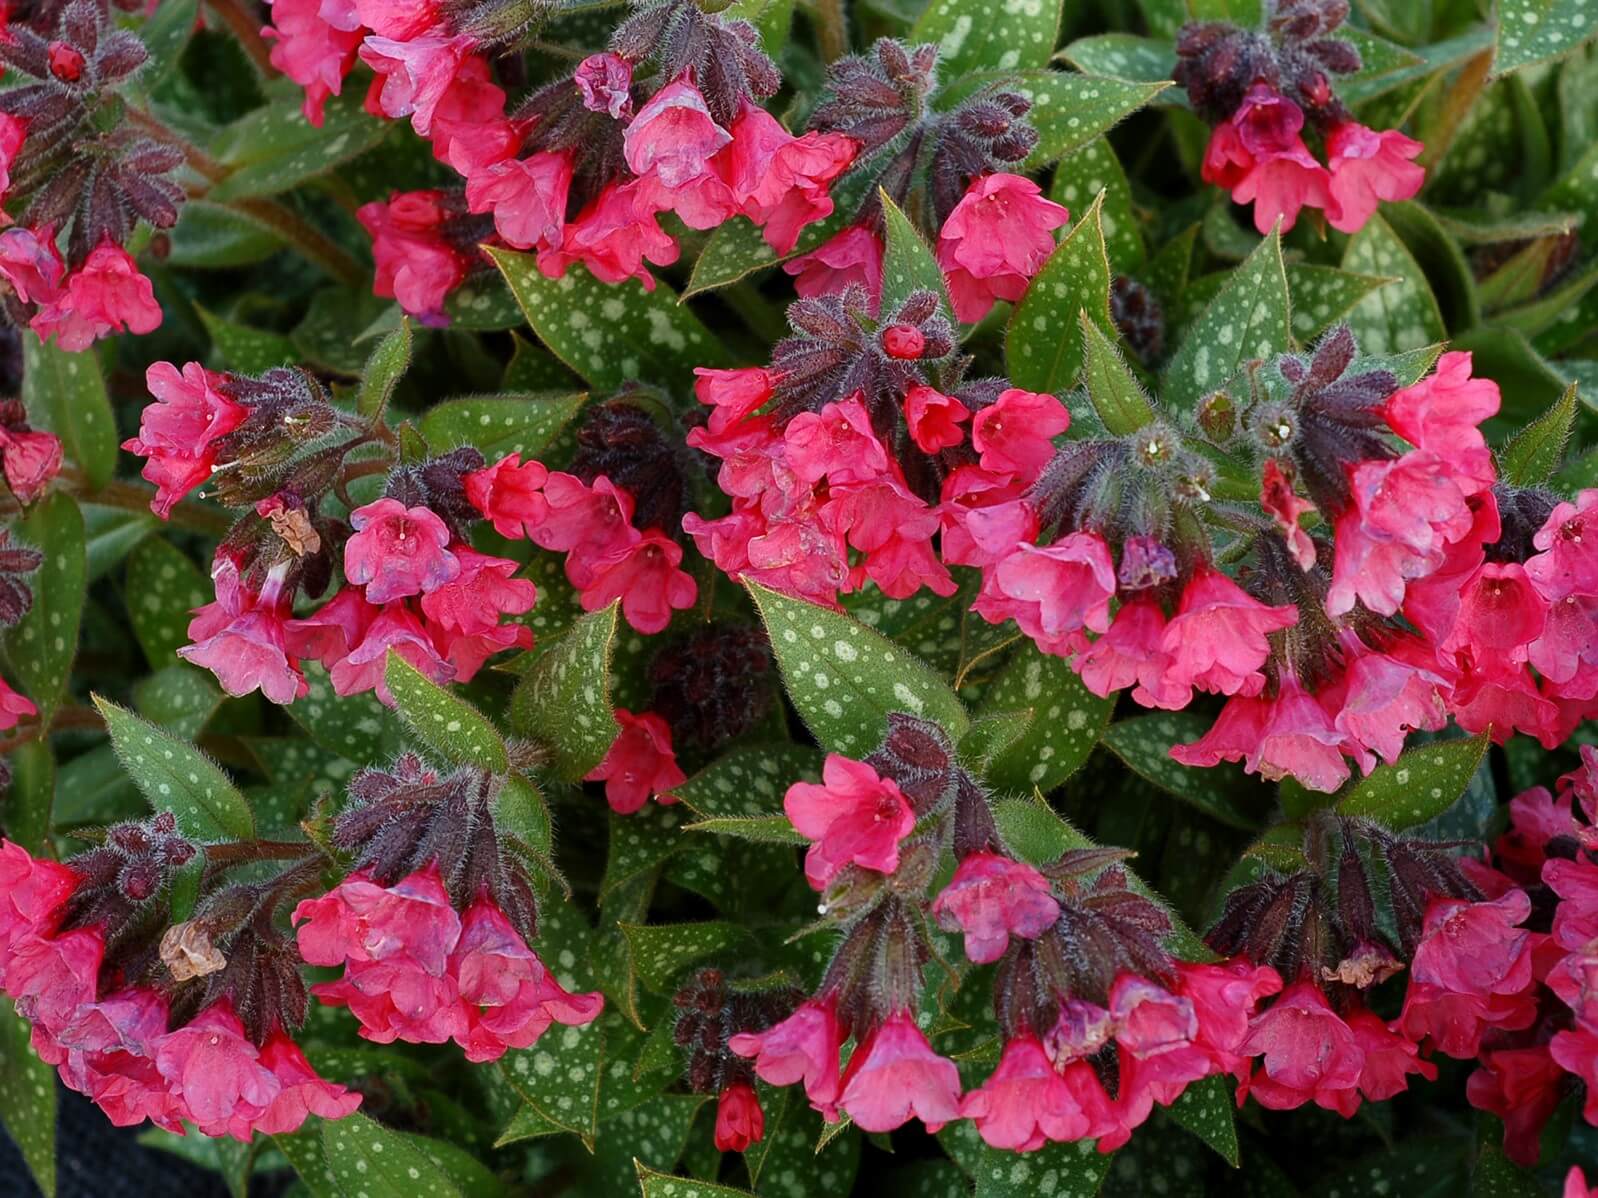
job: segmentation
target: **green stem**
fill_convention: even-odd
[[[97,489],[92,487],[79,470],[70,466],[63,469],[59,477],[68,491],[81,501],[131,511],[149,511],[154,489],[142,484],[115,480]],[[233,525],[233,518],[224,511],[190,501],[183,501],[172,509],[168,521],[172,526],[219,537],[225,535]]]
[[[845,0],[813,0],[813,16],[819,48],[824,60],[830,63],[849,54],[849,31]]]
[[[240,0],[209,0],[209,6],[239,43],[261,76],[269,77],[275,72],[270,63],[270,47],[262,36],[260,18],[246,9]]]

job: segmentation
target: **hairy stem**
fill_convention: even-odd
[[[268,78],[275,72],[270,63],[270,47],[261,33],[261,22],[259,16],[251,11],[239,0],[209,0],[208,5],[238,42],[260,74]]]
[[[845,0],[814,0],[813,17],[819,46],[823,59],[829,63],[849,54],[849,38],[848,19],[845,7]]]

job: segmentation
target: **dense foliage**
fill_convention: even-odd
[[[1589,0],[330,0],[21,0],[0,31],[0,789],[0,1115],[43,1191],[54,1194],[57,1078],[149,1144],[215,1169],[242,1198],[273,1175],[307,1197],[1065,1195],[1598,1194],[1598,803],[1598,255],[1598,8]]]

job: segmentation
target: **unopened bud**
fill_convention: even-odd
[[[48,63],[51,74],[58,80],[68,83],[76,83],[81,79],[86,60],[82,52],[65,42],[57,41],[51,44],[48,51]]]
[[[1197,420],[1204,433],[1213,443],[1224,444],[1234,435],[1237,423],[1237,410],[1234,401],[1224,392],[1217,391],[1204,398],[1198,407]]]
[[[922,356],[926,347],[926,340],[921,330],[912,325],[904,324],[896,324],[885,329],[881,336],[881,342],[884,352],[891,358],[902,360],[916,360]]]

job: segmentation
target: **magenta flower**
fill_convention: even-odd
[[[297,661],[288,656],[286,622],[290,609],[290,595],[284,589],[291,564],[287,560],[272,568],[258,593],[250,590],[229,558],[220,558],[214,571],[217,600],[196,610],[187,630],[192,643],[177,650],[180,657],[212,672],[227,693],[239,698],[258,689],[269,701],[286,706],[307,693],[308,687]]]
[[[1391,763],[1398,760],[1409,732],[1417,730],[1437,731],[1445,726],[1448,718],[1447,701],[1452,689],[1437,668],[1435,652],[1416,639],[1396,640],[1386,652],[1371,650],[1351,634],[1343,638],[1346,671],[1339,690],[1342,696],[1334,718],[1335,727],[1351,742]]]
[[[67,277],[62,293],[43,303],[29,324],[43,341],[54,334],[61,349],[79,352],[100,338],[115,332],[149,333],[161,325],[161,309],[155,301],[152,282],[141,274],[131,254],[107,238],[91,251],[85,263]]]
[[[573,159],[569,153],[543,153],[520,159],[510,158],[469,176],[466,191],[469,209],[475,213],[492,212],[496,231],[509,245],[525,250],[538,246],[558,247],[563,239],[567,196],[573,173]]]
[[[105,942],[98,929],[76,929],[57,936],[24,933],[11,942],[6,950],[0,987],[15,1000],[17,1013],[50,1032],[68,1025],[82,1006],[95,1000],[99,973],[104,957]]]
[[[470,263],[461,251],[444,240],[442,227],[446,218],[440,191],[418,191],[394,194],[388,202],[373,201],[358,208],[357,218],[373,239],[372,250],[375,264],[374,295],[395,298],[404,310],[430,326],[448,323],[442,309],[447,296],[465,279]]]
[[[1054,455],[1053,437],[1069,429],[1070,413],[1056,396],[1011,388],[1002,391],[994,403],[977,411],[972,418],[972,441],[984,468],[997,474],[1010,473],[1030,483]]]
[[[517,453],[503,458],[492,466],[468,473],[463,479],[467,499],[480,514],[491,522],[496,532],[510,539],[520,539],[528,535],[531,528],[544,522],[548,515],[548,507],[541,490],[549,474],[541,462],[531,459],[523,463]]]
[[[1252,1094],[1261,1105],[1274,1110],[1292,1109],[1309,1102],[1351,1118],[1360,1101],[1357,1086],[1365,1062],[1355,1034],[1330,1006],[1322,992],[1313,984],[1302,980],[1288,987],[1269,1009],[1253,1018],[1242,1048],[1243,1055],[1262,1057],[1258,1068],[1240,1089],[1239,1095]]]
[[[775,380],[771,371],[762,367],[727,369],[696,367],[695,396],[700,403],[710,407],[707,424],[710,434],[721,434],[736,426],[771,399]]]
[[[256,1122],[278,1097],[280,1086],[274,1074],[260,1062],[260,1052],[245,1035],[244,1028],[227,999],[207,1007],[188,1024],[159,1038],[155,1046],[154,1060],[184,1118],[193,1122],[203,1134],[214,1136],[231,1134],[246,1142]]]
[[[631,814],[641,809],[651,796],[664,802],[671,801],[670,790],[686,781],[686,776],[678,766],[674,755],[670,728],[661,716],[650,712],[634,713],[619,708],[614,712],[621,729],[600,764],[586,776],[586,781],[604,781],[608,805],[619,814]]]
[[[656,281],[642,263],[666,266],[676,262],[680,251],[676,241],[659,227],[656,211],[636,180],[621,185],[610,184],[565,227],[564,242],[557,248],[539,248],[538,265],[542,273],[551,278],[561,277],[572,263],[581,262],[599,281],[614,284],[636,277],[647,290],[653,290]]]
[[[148,458],[142,476],[158,487],[151,509],[165,520],[177,501],[210,478],[217,451],[214,443],[244,422],[249,411],[222,394],[228,376],[207,370],[195,361],[184,365],[181,372],[169,361],[151,364],[146,373],[146,385],[156,402],[144,407],[138,436],[125,441],[121,448]]]
[[[628,166],[638,177],[652,174],[666,189],[677,189],[711,172],[710,159],[733,139],[731,134],[714,120],[701,93],[686,76],[663,86],[629,123],[624,136],[624,154]]]
[[[448,548],[451,538],[448,528],[434,512],[423,506],[409,507],[393,498],[383,498],[353,510],[349,521],[356,531],[344,547],[344,573],[351,584],[365,587],[365,597],[371,604],[383,604],[412,595],[429,593],[456,579],[462,571],[458,556]]]
[[[0,730],[5,730],[15,726],[21,717],[37,715],[37,709],[34,703],[26,697],[15,691],[0,677]]]
[[[1396,391],[1383,405],[1383,416],[1394,432],[1420,448],[1476,461],[1486,458],[1485,464],[1490,470],[1490,457],[1479,425],[1499,413],[1501,398],[1496,381],[1472,377],[1472,354],[1455,350],[1441,355],[1432,373],[1411,386]]]
[[[834,1000],[828,997],[804,1001],[791,1015],[777,1024],[758,1033],[739,1033],[730,1038],[727,1045],[735,1054],[753,1059],[755,1072],[761,1079],[774,1086],[786,1086],[802,1081],[810,1104],[829,1120],[834,1122],[840,1093],[839,1053],[847,1034],[839,1022]]]
[[[55,245],[53,229],[48,226],[38,229],[14,225],[0,233],[0,274],[11,286],[22,303],[49,303],[59,298],[66,268]]]
[[[365,31],[357,23],[347,28],[332,23],[323,14],[324,5],[318,0],[271,0],[271,24],[262,30],[262,35],[272,43],[269,59],[271,65],[306,90],[302,108],[307,121],[316,128],[322,126],[327,97],[341,94],[343,81],[353,65]]]
[[[434,111],[464,62],[478,44],[470,35],[442,36],[438,34],[412,36],[405,41],[373,34],[365,37],[358,55],[382,80],[378,94],[378,103],[383,114],[394,119],[409,117],[416,132],[425,138],[430,132]]]
[[[1307,693],[1293,675],[1284,671],[1275,698],[1257,698],[1239,694],[1228,702],[1209,731],[1195,743],[1172,747],[1170,757],[1184,765],[1209,767],[1224,761],[1243,761],[1247,769],[1275,782],[1291,775],[1309,789],[1331,794],[1351,775],[1342,752],[1358,750],[1336,726],[1318,696]]]
[[[530,581],[511,577],[521,568],[518,562],[481,553],[461,543],[452,551],[459,564],[459,572],[455,578],[424,594],[420,601],[421,610],[432,626],[465,634],[482,634],[498,629],[501,615],[521,615],[532,609],[537,599],[537,587]]]
[[[619,599],[624,617],[633,628],[649,636],[665,630],[674,612],[692,608],[698,596],[697,583],[681,566],[683,547],[656,528],[639,534],[635,529],[626,546],[588,564],[589,581],[582,588],[580,603],[585,611],[599,611]]]
[[[1034,867],[991,852],[977,852],[963,858],[949,883],[932,903],[932,914],[946,931],[964,931],[966,956],[975,964],[988,964],[1003,956],[1011,935],[1034,940],[1059,918],[1059,907],[1052,895],[1049,882]]]
[[[1504,1152],[1513,1162],[1528,1167],[1535,1164],[1540,1154],[1540,1134],[1563,1098],[1566,1075],[1547,1045],[1491,1049],[1482,1054],[1481,1065],[1466,1082],[1466,1097],[1472,1106],[1498,1116],[1505,1123]]]
[[[760,1141],[764,1134],[764,1114],[755,1089],[745,1081],[729,1085],[719,1093],[714,1130],[714,1144],[719,1151],[746,1151],[751,1145]]]
[[[63,448],[61,440],[52,433],[34,430],[13,432],[0,427],[0,464],[7,486],[18,501],[24,505],[32,503],[59,473],[63,462]]]
[[[1208,1053],[1215,1071],[1232,1074],[1241,1080],[1247,1073],[1249,1057],[1241,1049],[1259,1000],[1279,992],[1283,984],[1276,971],[1266,966],[1256,966],[1240,957],[1217,964],[1177,963],[1178,981],[1176,992],[1191,1002],[1197,1021],[1194,1042]]]
[[[881,777],[869,764],[831,753],[824,760],[822,784],[798,782],[790,786],[784,798],[784,810],[797,831],[813,842],[806,855],[805,868],[808,881],[817,891],[824,891],[845,867],[852,865],[886,874],[894,873],[899,863],[899,844],[914,828],[915,817],[907,798],[893,780]]]
[[[857,393],[842,401],[828,404],[818,413],[802,412],[789,422],[783,437],[787,454],[786,463],[801,482],[812,484],[826,478],[830,483],[873,482],[888,474],[888,452],[874,432],[861,395]]]
[[[1180,710],[1191,700],[1191,688],[1173,684],[1170,679],[1171,657],[1160,647],[1167,622],[1159,604],[1151,599],[1139,598],[1123,604],[1119,609],[1108,631],[1074,659],[1073,664],[1090,691],[1102,697],[1134,684],[1133,699],[1146,706]]]
[[[79,877],[72,869],[53,861],[35,858],[20,846],[8,840],[0,839],[0,977],[8,949],[16,943],[46,935],[53,930],[54,922],[62,906],[78,886]]]
[[[1565,501],[1556,505],[1541,528],[1534,534],[1533,543],[1539,552],[1525,561],[1526,574],[1543,597],[1552,602],[1574,595],[1589,596],[1598,595],[1598,489],[1583,489],[1573,501]]]
[[[451,166],[466,178],[468,189],[479,174],[513,158],[522,141],[522,130],[505,115],[506,93],[492,81],[492,70],[486,61],[476,56],[467,58],[435,106],[430,137],[435,159]]]
[[[1050,1141],[1071,1143],[1090,1134],[1089,1116],[1078,1106],[1072,1089],[1054,1067],[1036,1036],[1028,1033],[1008,1040],[996,1070],[981,1086],[966,1093],[960,1102],[959,1117],[971,1119],[985,1144],[1008,1151],[1031,1152]]]
[[[1326,209],[1330,204],[1330,173],[1311,155],[1300,134],[1304,123],[1303,110],[1265,83],[1255,83],[1233,116],[1214,130],[1201,172],[1204,179],[1230,190],[1235,203],[1253,203],[1256,230],[1268,234],[1280,219],[1283,232],[1293,227],[1303,206]]]
[[[1326,149],[1330,171],[1328,221],[1335,229],[1352,234],[1363,228],[1382,201],[1397,202],[1412,199],[1421,190],[1427,172],[1412,162],[1424,148],[1422,144],[1393,129],[1378,133],[1352,120],[1335,125],[1327,136]]]
[[[360,644],[381,610],[366,601],[361,587],[344,586],[315,612],[305,618],[286,621],[284,625],[285,649],[293,658],[317,660],[330,670]]]
[[[1532,982],[1531,933],[1519,927],[1531,914],[1531,901],[1525,892],[1516,888],[1491,901],[1472,902],[1450,899],[1434,899],[1427,908],[1422,939],[1415,951],[1411,971],[1413,979],[1454,993],[1486,997],[1496,994],[1512,995],[1528,989]]]
[[[1095,533],[1074,532],[1042,548],[1024,542],[984,574],[982,591],[973,607],[994,624],[1010,616],[1044,651],[1066,653],[1086,647],[1082,629],[1105,632],[1110,625],[1109,604],[1116,588],[1114,569],[1106,543]]]
[[[843,1075],[840,1105],[857,1125],[867,1132],[888,1132],[914,1118],[920,1119],[931,1134],[960,1114],[960,1078],[954,1063],[935,1053],[907,1010],[893,1013],[858,1044]]]
[[[1269,634],[1295,625],[1298,611],[1290,605],[1270,606],[1255,599],[1220,571],[1202,565],[1188,581],[1175,613],[1162,634],[1160,649],[1171,661],[1168,683],[1171,687],[1190,687],[1226,695],[1257,695],[1264,681],[1260,668],[1270,655]]]
[[[723,153],[718,167],[743,215],[763,228],[766,241],[780,255],[791,253],[803,228],[832,214],[833,205],[828,188],[850,165],[859,147],[852,139],[835,133],[809,132],[795,138],[766,110],[746,101],[730,130],[733,140]]]
[[[1053,231],[1069,223],[1069,211],[1042,196],[1039,185],[1023,177],[1004,172],[977,177],[943,224],[936,249],[937,260],[946,276],[955,314],[960,321],[970,323],[983,319],[998,300],[1017,301],[1055,246]]]
[[[835,235],[816,249],[787,261],[783,266],[785,272],[795,277],[795,290],[801,298],[810,298],[839,293],[853,285],[863,286],[875,304],[881,299],[883,247],[877,235],[867,226],[852,225]]]
[[[591,111],[608,113],[613,119],[622,120],[628,116],[631,106],[632,65],[625,58],[608,51],[590,55],[579,64],[573,75],[573,80],[586,108]]]
[[[1417,1074],[1429,1080],[1436,1080],[1436,1065],[1420,1059],[1417,1045],[1391,1029],[1386,1022],[1362,1006],[1350,1012],[1346,1021],[1363,1056],[1363,1062],[1358,1082],[1359,1091],[1369,1101],[1384,1101],[1407,1090],[1409,1074]]]

